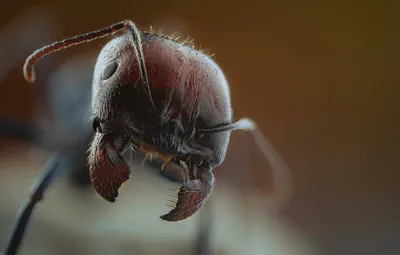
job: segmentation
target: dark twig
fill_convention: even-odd
[[[17,251],[21,244],[26,228],[31,216],[33,210],[37,203],[42,200],[45,192],[48,188],[54,181],[56,177],[60,175],[60,169],[59,165],[61,162],[62,153],[55,153],[49,160],[45,169],[33,187],[33,192],[31,196],[21,208],[18,214],[16,222],[12,231],[11,237],[7,245],[5,250],[4,255],[15,255]]]

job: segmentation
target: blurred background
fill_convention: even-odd
[[[218,181],[210,201],[212,219],[209,223],[211,254],[321,254],[325,255],[366,254],[400,254],[400,207],[398,181],[399,177],[400,107],[398,101],[399,85],[399,3],[395,1],[272,1],[64,1],[5,1],[0,12],[0,115],[3,119],[0,149],[0,250],[4,249],[18,210],[28,197],[35,178],[39,176],[52,152],[49,143],[62,144],[67,141],[82,141],[67,168],[75,168],[84,161],[88,135],[87,127],[83,123],[90,96],[90,81],[96,56],[110,37],[72,48],[44,59],[37,64],[38,83],[31,85],[24,81],[21,68],[26,57],[35,49],[51,42],[101,28],[124,19],[131,19],[142,29],[161,29],[165,33],[177,32],[195,39],[196,45],[215,54],[214,58],[224,71],[230,84],[235,118],[246,116],[254,119],[290,167],[294,182],[294,194],[289,204],[276,214],[265,209],[271,185],[269,169],[246,135],[240,132],[232,133],[231,142],[225,162],[216,174]],[[141,159],[132,162],[136,175],[122,187],[117,203],[111,204],[99,198],[90,186],[85,186],[85,176],[58,179],[35,210],[19,254],[194,254],[199,231],[200,214],[184,222],[171,224],[160,221],[158,217],[169,210],[165,203],[171,196],[169,188],[178,185],[163,178],[149,165],[141,166]],[[36,132],[19,129],[22,123],[40,131]]]

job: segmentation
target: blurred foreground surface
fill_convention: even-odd
[[[175,194],[170,189],[175,189],[176,185],[168,182],[155,175],[152,170],[141,167],[141,162],[135,162],[132,167],[136,173],[121,189],[119,197],[113,205],[102,199],[91,189],[85,192],[75,189],[66,179],[60,178],[35,210],[24,241],[19,254],[119,254],[193,254],[193,247],[198,229],[199,214],[184,222],[174,223],[166,223],[157,218],[169,209],[166,204]],[[236,190],[218,184],[210,201],[213,212],[212,237],[213,254],[239,254],[312,255],[309,245],[285,223],[278,221],[276,217],[267,215],[260,210],[261,204],[265,204],[262,198],[254,198],[250,201],[243,201]],[[25,200],[33,181],[40,173],[50,154],[19,144],[0,150],[0,226],[0,247],[4,247],[5,241],[10,233],[10,229],[19,207]]]

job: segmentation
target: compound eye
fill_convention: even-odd
[[[111,62],[104,68],[101,79],[104,80],[106,80],[110,78],[116,71],[118,67],[118,63],[116,62]]]

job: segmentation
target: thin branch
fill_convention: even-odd
[[[23,239],[28,224],[34,208],[38,202],[42,200],[45,192],[48,188],[61,173],[59,165],[61,161],[62,155],[61,153],[55,153],[49,160],[45,169],[36,182],[33,186],[33,193],[23,206],[20,208],[15,225],[14,225],[10,239],[8,243],[4,252],[4,255],[15,255],[19,248]]]

